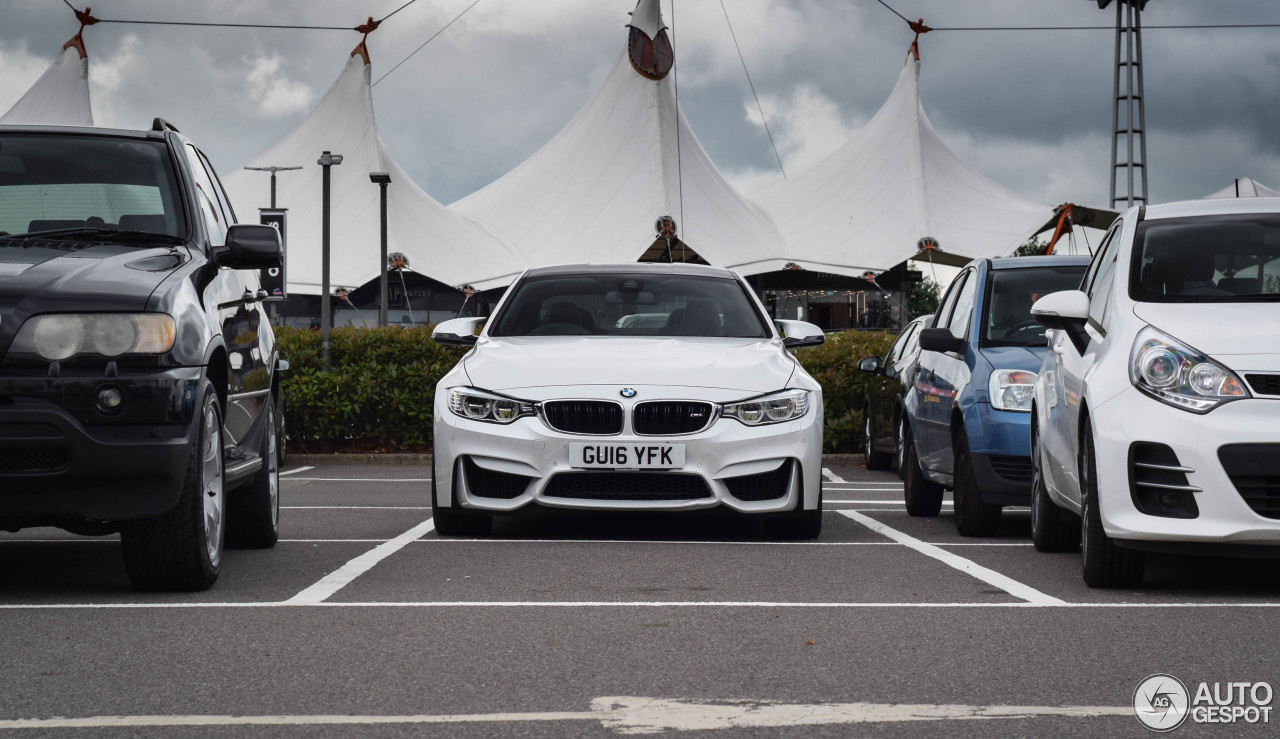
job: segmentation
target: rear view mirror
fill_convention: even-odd
[[[824,343],[825,339],[822,329],[811,323],[793,320],[775,320],[775,325],[782,337],[784,346],[789,349],[816,346]]]
[[[919,344],[922,350],[946,353],[963,353],[967,347],[964,339],[954,336],[948,328],[930,328],[921,330],[919,340]]]
[[[878,372],[880,368],[880,356],[872,356],[862,359],[858,364],[858,369],[863,372],[874,373]]]
[[[1033,319],[1045,327],[1065,331],[1078,351],[1083,354],[1090,338],[1083,328],[1088,319],[1089,299],[1087,294],[1077,289],[1052,293],[1041,298],[1034,303],[1030,311]]]
[[[283,252],[279,231],[272,226],[256,224],[233,224],[229,228],[223,245],[213,247],[211,256],[218,266],[233,269],[258,269],[282,266]]]
[[[488,319],[481,317],[465,317],[452,319],[438,324],[433,331],[431,336],[432,340],[444,345],[469,347],[475,345],[478,339],[477,331]]]

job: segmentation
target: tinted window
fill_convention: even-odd
[[[1114,284],[1115,270],[1121,240],[1117,237],[1112,239],[1105,245],[1098,261],[1097,274],[1089,287],[1088,294],[1090,298],[1089,318],[1097,327],[1104,327],[1109,316],[1108,309]]]
[[[678,336],[770,338],[768,325],[738,281],[729,277],[656,274],[648,271],[641,273],[543,275],[528,277],[520,282],[491,324],[489,336],[603,335],[624,336]]]
[[[1130,294],[1134,300],[1145,302],[1225,302],[1259,300],[1280,300],[1280,216],[1268,214],[1205,216],[1144,221],[1137,229],[1130,278]]]
[[[0,133],[0,232],[12,234],[80,227],[116,228],[184,236],[184,224],[177,196],[176,180],[165,145],[159,142],[96,136],[49,135]]]
[[[193,147],[188,145],[185,149],[188,156],[189,165],[196,188],[195,196],[204,219],[211,245],[220,245],[224,244],[227,225],[227,218],[217,198],[216,190],[211,180]]]
[[[957,296],[960,290],[967,279],[971,271],[966,271],[957,276],[953,281],[943,299],[935,316],[934,326],[939,327],[944,327],[954,305]]]
[[[983,324],[982,346],[1023,346],[1044,345],[1045,328],[1031,318],[1030,310],[1035,301],[1049,293],[1078,289],[1086,269],[1086,265],[1072,266],[1059,266],[993,270],[992,283]]]

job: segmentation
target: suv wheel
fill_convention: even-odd
[[[982,495],[975,476],[966,433],[962,428],[958,434],[955,456],[954,511],[956,527],[959,534],[966,537],[993,536],[997,533],[1002,515],[1002,506],[983,502]]]
[[[864,410],[864,445],[865,467],[869,470],[882,470],[889,469],[891,463],[892,455],[884,452],[876,451],[874,447],[874,432],[871,408],[869,404]]]
[[[122,547],[128,576],[136,587],[147,590],[204,590],[213,585],[219,575],[225,535],[223,473],[222,425],[218,399],[211,382],[206,379],[202,383],[196,433],[189,464],[177,505],[167,513],[130,523],[122,529]]]
[[[904,416],[902,423],[902,431],[904,452],[903,459],[904,498],[907,511],[912,517],[936,517],[940,511],[944,493],[944,488],[924,477],[914,444],[909,425]]]
[[[228,527],[227,538],[229,546],[252,548],[271,548],[277,543],[279,532],[279,462],[278,451],[279,443],[278,428],[274,401],[264,405],[262,422],[265,429],[260,450],[263,466],[249,483],[231,494],[228,509]]]
[[[1080,467],[1083,508],[1081,519],[1081,545],[1084,582],[1093,588],[1135,587],[1141,585],[1145,567],[1145,557],[1143,552],[1120,547],[1108,536],[1103,528],[1099,508],[1098,483],[1096,472],[1096,455],[1091,428],[1086,427],[1084,442],[1081,449]]]
[[[1032,422],[1031,457],[1032,464],[1031,517],[1032,540],[1036,550],[1042,552],[1067,552],[1079,549],[1081,542],[1081,528],[1073,515],[1056,505],[1049,497],[1043,474],[1043,466],[1033,418]]]

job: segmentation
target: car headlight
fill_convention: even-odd
[[[466,419],[501,424],[508,424],[522,417],[534,415],[536,411],[533,403],[466,387],[449,389],[449,408],[456,415]]]
[[[721,411],[721,416],[733,418],[748,426],[755,426],[795,420],[804,416],[808,409],[808,391],[797,389],[784,391],[724,405]]]
[[[1251,397],[1243,382],[1231,371],[1188,346],[1151,326],[1147,326],[1137,335],[1131,352],[1130,379],[1135,387],[1165,403],[1195,413],[1206,413],[1225,402]]]
[[[163,354],[172,348],[176,334],[174,318],[164,314],[105,314],[57,314],[36,316],[26,321],[20,329],[11,347],[11,353],[34,354],[48,361],[62,361],[84,353],[112,358],[127,354]]]
[[[989,380],[989,397],[992,408],[1007,411],[1030,412],[1034,391],[1034,386],[1039,374],[1030,371],[1002,369],[993,371]]]

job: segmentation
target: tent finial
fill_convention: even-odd
[[[365,24],[355,27],[354,30],[363,34],[362,40],[353,50],[350,56],[354,56],[358,55],[362,57],[366,65],[370,64],[370,60],[366,44],[368,35],[380,26],[380,21],[375,21],[371,15]]]
[[[908,22],[909,28],[916,34],[909,48],[909,53],[913,55],[916,62],[920,61],[920,57],[918,43],[919,38],[921,34],[931,31],[932,29],[924,24],[923,18],[919,18],[917,22]]]
[[[75,14],[76,19],[80,22],[80,26],[76,34],[63,45],[62,49],[72,48],[76,49],[81,59],[87,58],[87,51],[84,45],[82,35],[83,31],[86,26],[95,24],[100,21],[90,14],[91,8],[87,6],[83,11],[73,9]]]

